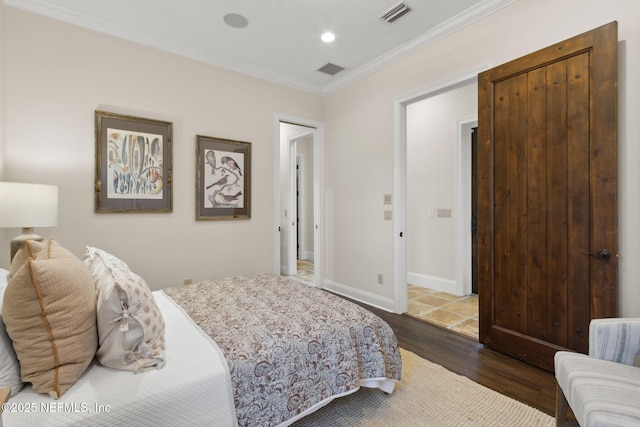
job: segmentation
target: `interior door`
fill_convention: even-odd
[[[588,325],[592,318],[617,316],[617,213],[617,22],[599,28],[484,72],[479,77],[478,208],[478,254],[480,341],[497,350],[551,371],[555,352],[564,348],[586,353],[588,349]]]

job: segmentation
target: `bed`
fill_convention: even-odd
[[[206,425],[211,420],[218,420],[221,426],[234,426],[233,403],[224,357],[219,350],[184,314],[174,303],[161,292],[153,292],[165,318],[167,346],[167,362],[163,368],[138,374],[127,371],[104,367],[94,360],[83,376],[57,400],[36,392],[28,384],[7,402],[8,406],[3,412],[3,426],[34,425],[60,426],[139,425]]]
[[[142,369],[139,373],[105,366],[95,357],[75,382],[56,399],[36,391],[28,383],[3,406],[2,421],[4,427],[23,425],[88,426],[131,424],[142,425],[286,426],[324,406],[335,398],[355,392],[361,387],[376,387],[390,394],[401,377],[402,363],[396,339],[388,325],[370,312],[335,295],[278,275],[268,274],[214,280],[152,292],[152,298],[164,320],[162,363]]]

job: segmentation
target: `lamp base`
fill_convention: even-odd
[[[44,238],[38,235],[33,232],[33,227],[22,227],[22,234],[18,235],[18,236],[11,240],[11,260],[13,260],[14,256],[27,240],[31,240],[42,241]]]

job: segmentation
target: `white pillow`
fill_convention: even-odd
[[[89,269],[94,277],[96,284],[103,281],[108,280],[111,275],[111,268],[115,268],[123,270],[131,270],[125,262],[106,251],[93,247],[87,246],[83,262]]]
[[[139,372],[154,368],[159,369],[164,365],[165,357],[164,331],[165,327],[162,315],[150,290],[143,279],[129,269],[126,263],[113,255],[97,248],[87,247],[85,262],[95,279],[97,298],[97,318],[99,346],[96,356],[100,363],[111,368]]]
[[[5,325],[1,315],[3,302],[4,293],[8,282],[9,271],[5,269],[0,268],[0,388],[11,388],[11,396],[13,396],[23,387],[23,383],[21,379],[20,366],[11,340],[6,331]]]
[[[0,268],[0,289],[2,289],[6,288],[8,281],[9,271],[3,268]]]

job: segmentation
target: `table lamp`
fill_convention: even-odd
[[[34,240],[43,241],[42,237],[33,233],[33,227],[48,227],[57,225],[58,207],[58,186],[24,183],[0,182],[0,227],[7,228],[22,228],[22,234],[11,240],[11,261],[26,240]]]

